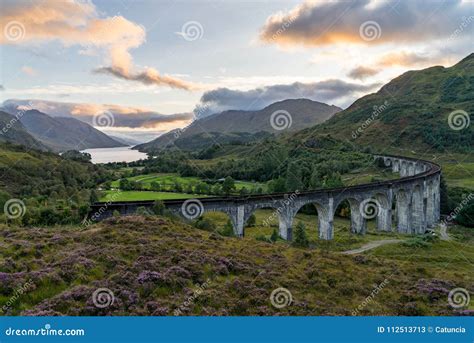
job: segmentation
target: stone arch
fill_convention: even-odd
[[[293,214],[290,221],[293,221],[294,217],[301,209],[305,205],[312,204],[316,208],[318,219],[318,237],[321,239],[328,240],[333,238],[333,225],[334,211],[332,199],[328,203],[322,202],[324,201],[313,200],[301,202],[295,206]]]
[[[415,163],[413,162],[409,162],[407,166],[408,167],[407,176],[411,176],[415,175]]]
[[[408,174],[408,162],[404,160],[401,161],[400,170],[400,176],[403,177],[407,176]]]
[[[410,210],[411,214],[412,234],[423,234],[425,231],[425,200],[423,196],[423,187],[420,185],[416,185],[413,189],[411,199],[411,206]]]
[[[264,219],[263,226],[270,226],[270,222],[276,218],[278,222],[279,233],[280,237],[287,240],[291,240],[291,227],[287,227],[285,221],[285,209],[283,203],[281,206],[277,206],[274,204],[261,203],[263,204],[256,204],[247,208],[245,212],[243,221],[244,225],[243,231],[245,232],[245,225],[252,214],[259,210],[268,209],[272,210],[272,213],[267,217],[269,218]]]
[[[397,227],[397,232],[406,234],[411,233],[410,217],[410,198],[408,192],[404,189],[399,189],[396,193],[396,205]]]
[[[233,230],[235,236],[239,237],[243,237],[244,233],[243,226],[239,225],[239,221],[236,215],[235,211],[229,210],[230,209],[208,208],[204,207],[204,211],[202,213],[199,217],[194,219],[196,220],[200,217],[213,217],[220,217],[227,218],[224,220],[230,220]]]
[[[427,227],[433,227],[435,222],[436,222],[436,217],[435,213],[436,209],[436,202],[435,185],[433,180],[428,180],[426,183],[425,190],[426,196],[426,223]]]
[[[376,218],[376,229],[379,231],[384,231],[388,232],[392,231],[392,203],[393,199],[391,189],[387,193],[379,192],[375,193],[372,198],[374,198],[378,207],[378,210]]]
[[[366,230],[366,219],[362,214],[360,207],[363,200],[361,197],[351,195],[349,196],[340,198],[334,206],[336,210],[342,203],[346,201],[349,203],[350,211],[350,232],[358,234],[365,234]]]
[[[395,172],[400,172],[400,161],[398,159],[394,159],[392,165],[392,171]]]

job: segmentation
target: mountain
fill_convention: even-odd
[[[194,137],[194,141],[198,140],[198,134],[208,140],[210,136],[217,136],[224,141],[218,140],[214,141],[222,144],[235,139],[234,135],[246,137],[237,137],[241,141],[247,141],[256,139],[250,136],[264,132],[275,134],[297,131],[323,122],[341,110],[339,107],[318,102],[307,99],[289,99],[272,104],[261,110],[255,111],[230,110],[215,114],[198,120],[194,122],[189,126],[181,130],[179,129],[171,131],[150,142],[134,147],[139,150],[146,151],[163,148],[173,144],[181,148],[187,149],[190,146],[189,141],[190,137]],[[278,130],[281,126],[285,129]],[[191,146],[191,148],[196,148],[196,146]],[[199,143],[199,147],[203,145]]]
[[[108,136],[118,142],[126,145],[127,146],[133,146],[141,143],[140,141],[127,137],[120,137],[116,135],[112,135],[108,134]]]
[[[46,114],[36,110],[28,110],[19,118],[21,123],[32,136],[52,150],[58,152],[69,150],[81,150],[91,148],[107,148],[124,146],[126,145],[113,139],[102,132],[85,123],[74,118],[58,117],[51,117]]]
[[[474,130],[472,125],[474,108],[474,54],[471,54],[450,68],[436,66],[421,70],[407,72],[389,82],[376,93],[365,96],[357,100],[347,109],[338,113],[326,122],[296,134],[294,138],[299,141],[322,134],[329,134],[334,137],[370,147],[387,151],[415,150],[420,152],[433,151],[441,151],[472,152],[474,142]]]
[[[2,111],[0,111],[0,142],[7,142],[19,145],[22,145],[31,149],[36,149],[45,151],[49,149],[33,137],[21,123],[17,118],[10,114]]]

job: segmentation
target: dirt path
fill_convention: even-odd
[[[342,252],[342,254],[347,254],[349,255],[361,253],[378,247],[383,245],[399,243],[403,241],[399,239],[386,239],[384,240],[374,241],[366,244],[359,248]]]

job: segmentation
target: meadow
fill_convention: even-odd
[[[176,173],[154,173],[150,174],[146,174],[128,177],[127,179],[130,181],[142,183],[144,189],[151,189],[151,182],[158,182],[162,187],[162,189],[171,189],[177,182],[184,188],[195,185],[199,182],[203,182],[203,178],[197,177],[183,177]],[[266,186],[265,183],[246,181],[234,180],[236,191],[238,191],[244,187],[248,190],[259,188],[266,190]],[[111,183],[112,188],[118,188],[120,180],[116,180]]]
[[[198,229],[171,217],[143,216],[130,216],[110,219],[91,226],[71,226],[37,227],[33,230],[0,225],[3,234],[0,238],[3,253],[0,259],[0,302],[10,304],[1,310],[8,315],[151,315],[158,316],[177,315],[465,315],[473,314],[473,301],[466,309],[453,309],[447,301],[449,289],[460,287],[472,290],[472,261],[474,257],[472,231],[458,226],[450,241],[433,240],[422,245],[409,243],[415,239],[409,236],[402,237],[404,242],[384,246],[356,255],[341,255],[340,248],[360,246],[365,242],[377,238],[375,234],[355,238],[360,242],[347,244],[342,225],[337,224],[336,238],[332,244],[318,245],[313,236],[311,248],[297,248],[284,241],[272,243],[257,240],[253,229],[248,229],[244,238],[225,237],[217,233]],[[269,299],[272,291],[279,287],[286,287],[292,294],[291,305],[280,309],[272,306]],[[95,307],[90,296],[98,287],[106,287],[113,293],[114,301],[108,308]],[[197,289],[202,291],[191,302],[185,302]],[[376,296],[365,302],[376,287],[382,287]],[[20,295],[14,297],[16,290],[27,285],[26,290]],[[269,213],[263,212],[256,217],[258,223]],[[300,215],[299,220],[315,221]]]
[[[191,194],[185,193],[164,192],[144,191],[129,191],[109,190],[105,190],[99,200],[99,201],[108,202],[108,201],[115,202],[123,201],[152,200],[163,200],[182,199],[199,198],[206,197],[206,195]]]

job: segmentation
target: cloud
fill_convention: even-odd
[[[370,67],[361,65],[351,69],[347,75],[348,77],[361,80],[379,73],[386,68],[395,67],[405,67],[409,68],[426,67],[437,65],[450,65],[459,60],[458,55],[464,56],[464,53],[457,54],[450,50],[441,48],[439,49],[434,49],[422,51],[414,51],[404,50],[383,54],[375,58]]]
[[[166,130],[182,126],[189,122],[193,117],[193,113],[182,113],[166,115],[153,111],[141,108],[105,104],[75,103],[60,102],[30,99],[10,99],[3,102],[3,106],[7,111],[14,112],[19,108],[28,106],[28,109],[36,109],[54,117],[72,117],[90,124],[97,122],[97,117],[105,114],[113,116],[113,127],[122,128]]]
[[[194,110],[196,117],[204,117],[214,113],[232,109],[247,110],[259,110],[275,102],[289,99],[304,98],[327,103],[337,102],[341,107],[350,104],[359,96],[376,89],[381,84],[371,84],[365,85],[347,82],[340,80],[327,80],[319,82],[305,83],[297,82],[285,85],[275,85],[258,88],[246,91],[234,90],[226,88],[220,88],[205,92],[202,96],[199,103]]]
[[[368,77],[373,76],[379,73],[381,71],[376,69],[368,67],[363,66],[359,66],[354,68],[346,75],[349,77],[353,79],[357,79],[362,80]]]
[[[187,82],[182,80],[165,75],[164,76],[160,75],[158,71],[152,68],[147,68],[145,71],[137,73],[131,73],[129,70],[117,67],[101,67],[103,68],[98,68],[93,72],[98,73],[110,74],[122,79],[133,81],[137,81],[147,85],[155,84],[156,85],[166,85],[170,87],[175,88],[189,90],[195,90],[200,88],[200,87],[192,83]]]
[[[156,69],[149,68],[144,71],[135,71],[130,50],[138,47],[144,43],[146,38],[146,33],[143,27],[120,16],[101,18],[94,5],[88,1],[66,1],[45,0],[34,2],[10,2],[2,3],[2,12],[0,16],[0,23],[4,33],[0,38],[0,44],[14,44],[27,45],[53,41],[58,41],[66,47],[77,45],[82,47],[80,53],[90,55],[105,50],[110,67],[103,67],[103,71],[109,71],[109,74],[129,80],[140,81],[146,84],[151,84],[161,86],[167,86],[184,89],[192,89],[191,85],[184,81],[167,76],[161,77]]]
[[[5,87],[2,85],[0,85],[0,91],[5,91]]]
[[[307,1],[286,13],[280,12],[270,16],[260,31],[260,40],[267,43],[273,43],[284,46],[293,45],[319,46],[337,43],[362,43],[381,44],[395,42],[423,42],[427,40],[451,36],[458,28],[463,19],[471,14],[473,4],[460,0],[450,0],[442,2],[422,1],[380,1],[361,0],[357,1]],[[472,26],[459,34],[468,36],[473,30]]]
[[[382,67],[395,66],[409,66],[426,65],[432,63],[433,58],[425,54],[420,54],[415,52],[402,51],[398,52],[394,52],[386,54],[379,58],[377,64]]]
[[[23,73],[29,76],[35,76],[37,75],[37,71],[35,70],[31,67],[27,66],[23,66],[21,69]]]

